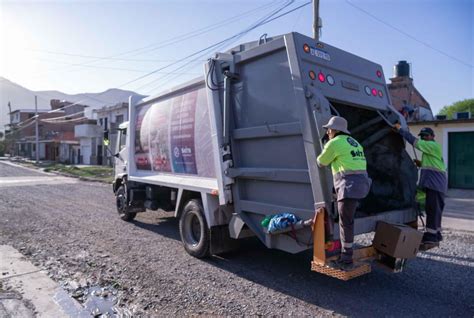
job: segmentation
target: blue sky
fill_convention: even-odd
[[[32,2],[0,0],[0,75],[33,90],[59,90],[66,93],[99,92],[112,87],[116,87],[241,31],[272,10],[276,9],[283,1],[79,1]],[[412,72],[416,87],[431,104],[435,112],[445,105],[461,99],[473,98],[474,92],[474,0],[403,0],[399,1],[339,0],[321,0],[321,16],[323,20],[322,41],[382,64],[387,79],[392,76],[392,67],[399,60],[406,60],[412,63]],[[308,35],[312,33],[312,6],[306,7],[248,33],[239,42],[254,40],[264,33],[275,35],[295,31]],[[203,57],[178,71],[179,75],[169,75],[160,81],[165,74],[156,74],[121,87],[145,94],[156,94],[161,90],[195,77],[202,72]],[[119,55],[121,53],[165,41],[252,10],[252,12],[238,19],[233,20],[210,32],[158,49]],[[378,18],[381,22],[354,7],[350,3]],[[410,35],[403,34],[386,25],[387,23]],[[290,8],[306,2],[298,0]],[[93,57],[111,57],[115,59],[99,59]],[[162,71],[172,71],[176,66]]]

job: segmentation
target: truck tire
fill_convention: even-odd
[[[198,258],[204,258],[210,255],[210,232],[205,217],[201,201],[197,199],[191,199],[185,205],[181,214],[179,224],[180,234],[185,250],[191,255]]]
[[[128,196],[127,191],[125,185],[122,184],[118,189],[115,194],[116,196],[116,207],[120,218],[125,221],[131,221],[135,218],[137,213],[131,212],[130,213],[130,208],[128,202]]]

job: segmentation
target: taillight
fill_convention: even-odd
[[[325,76],[321,71],[318,75],[318,78],[320,82],[324,82],[325,80]]]

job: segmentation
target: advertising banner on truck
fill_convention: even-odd
[[[205,177],[215,177],[210,127],[210,121],[205,88],[193,90],[153,104],[146,104],[137,107],[135,122],[135,163],[138,170],[194,175]]]

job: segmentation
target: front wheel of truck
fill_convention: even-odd
[[[116,196],[116,207],[120,218],[125,221],[131,221],[135,218],[137,213],[131,212],[130,211],[127,192],[125,185],[121,185],[118,189],[115,194]]]
[[[197,199],[190,199],[184,207],[180,217],[179,226],[181,239],[183,243],[185,250],[191,255],[198,258],[203,258],[210,255],[210,232],[205,217],[201,201]]]

